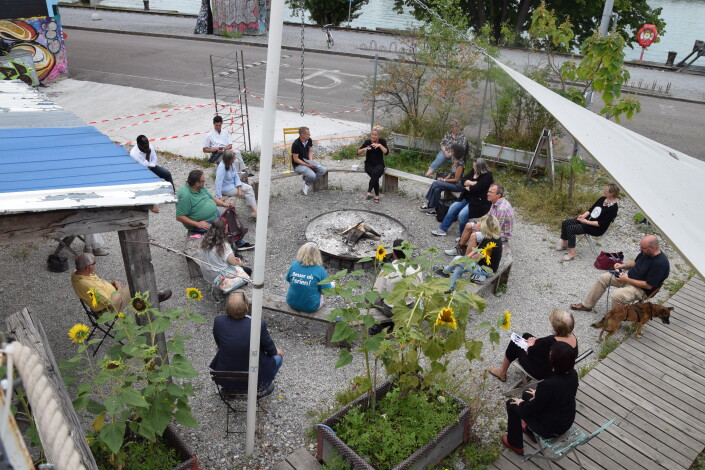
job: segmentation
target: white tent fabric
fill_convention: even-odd
[[[705,273],[705,250],[702,245],[705,240],[705,163],[636,133],[602,117],[564,98],[493,58],[494,62],[548,110],[620,186],[640,208],[645,215],[695,269],[702,278]]]

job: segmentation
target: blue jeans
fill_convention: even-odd
[[[303,179],[307,184],[311,185],[315,181],[319,179],[327,172],[327,168],[314,161],[310,161],[307,163],[314,165],[313,169],[306,166],[300,164],[294,168],[294,171],[302,175]]]
[[[446,157],[445,153],[441,150],[437,155],[434,160],[429,167],[432,170],[437,170],[443,163],[451,161],[452,157]]]
[[[447,231],[448,229],[456,219],[459,215],[462,210],[467,207],[468,201],[464,199],[460,201],[455,201],[449,208],[447,213],[440,226],[440,230]],[[461,237],[462,235],[462,228],[461,230]],[[467,223],[467,220],[464,222]]]
[[[159,166],[155,166],[153,167],[149,167],[149,170],[162,179],[172,184],[173,189],[174,187],[174,192],[176,192],[175,186],[173,181],[172,174],[166,169]]]
[[[425,196],[428,201],[428,207],[435,208],[440,200],[443,191],[446,190],[454,192],[463,190],[462,184],[458,182],[454,183],[450,183],[441,181],[434,181],[427,192],[426,196]]]
[[[484,276],[489,278],[490,274],[484,270],[474,262],[460,263],[455,265],[451,264],[462,257],[457,255],[452,261],[450,265],[443,269],[446,273],[451,273],[451,281],[450,286],[451,290],[455,290],[457,280],[461,278],[464,273],[470,273]]]
[[[276,376],[283,363],[283,359],[282,356],[278,355],[273,356],[273,357],[275,361],[274,372],[273,377],[276,378]],[[273,380],[268,383],[267,384],[262,386],[261,389],[263,390],[269,387],[273,381]]]
[[[470,219],[469,217],[470,205],[468,204],[459,212],[458,217],[458,223],[460,236],[462,237],[462,234],[466,225],[469,221]]]

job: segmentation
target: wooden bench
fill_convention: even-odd
[[[424,184],[431,185],[434,181],[434,179],[390,168],[385,168],[385,171],[383,179],[383,191],[386,193],[398,193],[398,183],[399,179],[404,179],[413,181]]]
[[[335,327],[335,321],[332,321],[327,318],[335,307],[329,305],[325,305],[315,312],[305,312],[293,309],[286,302],[285,297],[273,294],[269,294],[265,292],[263,296],[263,308],[273,311],[311,320],[325,323],[327,324],[326,337],[325,341],[326,347],[334,347],[345,346],[340,343],[335,343],[331,342]],[[386,321],[390,320],[376,309],[371,309],[371,314],[377,322]]]
[[[490,291],[496,295],[500,284],[507,283],[513,262],[511,252],[506,244],[503,246],[503,255],[498,270],[482,284],[467,284],[464,289],[465,291],[478,294],[483,297],[487,295]]]

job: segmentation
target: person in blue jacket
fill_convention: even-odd
[[[314,312],[320,308],[323,303],[322,290],[331,288],[333,284],[318,284],[329,276],[323,266],[321,254],[317,246],[314,242],[307,242],[298,249],[296,259],[291,265],[287,274],[286,279],[290,284],[286,299],[288,305],[294,309],[306,312]]]

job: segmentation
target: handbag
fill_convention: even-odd
[[[224,294],[228,294],[237,289],[247,284],[250,279],[249,275],[239,266],[233,266],[231,265],[216,276],[213,282],[213,288],[219,290]]]
[[[609,270],[614,269],[614,263],[623,263],[624,257],[623,252],[608,253],[603,251],[598,256],[594,264],[595,268],[602,270]]]
[[[68,258],[64,256],[60,255],[50,254],[47,260],[47,267],[49,271],[57,273],[64,272],[69,269]]]

